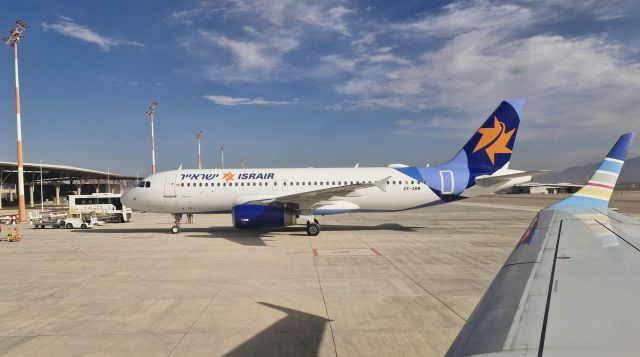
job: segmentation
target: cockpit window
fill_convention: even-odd
[[[140,187],[145,187],[145,181],[140,181],[137,186]]]
[[[148,180],[145,185],[146,188],[149,188],[150,187],[150,183]]]

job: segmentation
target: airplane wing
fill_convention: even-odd
[[[488,187],[497,184],[497,183],[509,181],[509,180],[522,177],[533,177],[550,172],[547,170],[534,170],[532,171],[523,171],[509,174],[493,176],[480,176],[475,179],[477,185]]]
[[[322,189],[293,194],[283,195],[273,197],[259,198],[247,201],[241,203],[250,204],[281,205],[296,205],[301,209],[309,209],[335,198],[357,195],[356,190],[373,187],[377,187],[386,192],[387,182],[391,175],[380,180],[372,182],[360,182],[353,184]]]
[[[639,221],[608,210],[608,202],[627,154],[633,135],[626,134],[621,137],[584,188],[573,195],[539,212],[501,269],[448,351],[447,356],[489,355],[494,356],[531,356],[536,355],[589,356],[636,355],[640,348],[638,333],[640,326],[640,227]]]

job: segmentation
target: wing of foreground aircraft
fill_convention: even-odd
[[[447,356],[489,355],[494,356],[531,356],[536,355],[589,356],[636,355],[640,349],[638,334],[640,327],[640,222],[609,210],[608,203],[634,134],[625,134],[620,138],[585,186],[575,194],[539,212],[498,274],[448,351]]]

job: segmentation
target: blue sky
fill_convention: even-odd
[[[159,170],[196,166],[195,133],[203,129],[203,166],[219,167],[219,145],[225,143],[226,166],[239,166],[243,156],[248,167],[350,166],[355,165],[380,166],[398,162],[412,165],[437,164],[452,156],[503,98],[527,98],[527,102],[511,165],[518,169],[560,169],[598,160],[622,132],[640,132],[640,5],[635,1],[482,1],[430,2],[262,0],[198,1],[96,1],[30,0],[0,3],[0,25],[10,29],[18,17],[32,24],[19,48],[25,160],[73,165],[128,174],[150,173],[149,121],[144,112],[152,101],[159,102],[156,120],[157,157]],[[0,53],[0,161],[15,161],[15,117],[12,49],[4,45]],[[631,151],[640,153],[637,141]]]

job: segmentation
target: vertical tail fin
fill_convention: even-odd
[[[488,118],[465,145],[452,161],[461,162],[461,156],[465,156],[468,167],[472,176],[485,175],[490,175],[509,163],[516,137],[521,116],[524,106],[524,100],[520,99],[516,100],[507,100],[502,102]]]
[[[607,208],[608,204],[634,137],[634,133],[628,133],[621,136],[590,178],[584,187],[571,196],[551,206],[553,208],[562,206],[581,205],[598,208]]]

